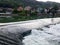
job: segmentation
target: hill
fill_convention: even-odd
[[[60,6],[60,3],[52,2],[46,1],[48,2],[39,2],[35,0],[0,0],[0,7],[16,7],[20,5],[24,7],[28,5],[34,7],[50,7],[56,5]]]

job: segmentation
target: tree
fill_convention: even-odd
[[[51,10],[52,16],[52,21],[51,19],[52,23],[54,23],[54,19],[53,18],[54,18],[56,14],[58,9],[59,9],[57,5],[53,6],[53,8]]]
[[[12,13],[16,14],[17,13],[19,12],[17,10],[16,7]]]
[[[57,5],[54,5],[52,9],[51,8],[52,18],[56,17],[55,16],[55,14],[56,14],[58,9],[59,9]]]

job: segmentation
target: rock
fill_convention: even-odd
[[[22,41],[24,36],[26,36],[31,33],[31,30],[17,26],[7,26],[3,27],[0,27],[0,45],[23,45]]]

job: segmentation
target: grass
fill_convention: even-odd
[[[0,23],[12,22],[24,21],[29,20],[39,19],[46,18],[50,18],[45,15],[36,16],[38,15],[33,15],[31,16],[19,16],[7,17],[1,17],[0,19]]]

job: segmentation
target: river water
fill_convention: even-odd
[[[24,45],[60,45],[60,24],[55,24],[57,25],[52,25],[46,26],[42,28],[38,29],[32,29],[32,31],[30,35],[23,38],[25,39],[23,41]]]

